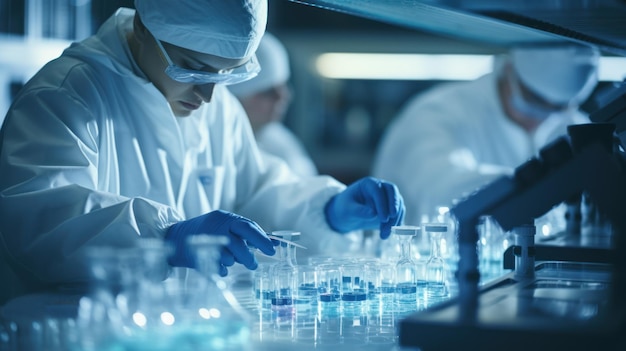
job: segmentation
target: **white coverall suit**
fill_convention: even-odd
[[[297,136],[281,122],[271,122],[265,126],[257,133],[256,138],[259,148],[268,153],[284,160],[294,172],[304,177],[317,175],[318,173],[316,166],[308,154],[304,146]]]
[[[451,206],[454,199],[459,199],[471,192],[505,174],[511,174],[513,169],[537,154],[541,148],[561,135],[566,134],[568,124],[590,123],[588,117],[578,110],[570,110],[566,113],[553,114],[541,124],[534,133],[529,133],[513,122],[505,115],[498,97],[496,73],[490,73],[476,80],[468,82],[443,84],[410,100],[386,131],[379,145],[372,172],[374,176],[395,183],[404,197],[407,210],[405,220],[406,224],[419,224],[424,216],[433,217],[438,206]]]
[[[110,18],[93,37],[68,48],[60,58],[51,62],[32,79],[19,94],[5,120],[0,136],[0,254],[23,281],[11,283],[1,276],[3,284],[24,284],[22,293],[57,283],[84,282],[88,274],[84,256],[86,247],[97,245],[130,246],[140,237],[164,237],[168,226],[178,221],[219,209],[236,213],[256,221],[267,231],[293,229],[303,232],[300,243],[310,248],[305,253],[345,251],[356,241],[356,234],[341,235],[329,228],[322,209],[330,197],[345,189],[344,185],[325,175],[302,181],[281,162],[261,156],[244,110],[224,86],[216,86],[212,100],[187,118],[175,118],[165,98],[145,77],[133,61],[125,36],[132,27],[133,10],[124,9]]]

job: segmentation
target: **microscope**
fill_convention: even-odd
[[[587,350],[600,347],[604,350],[626,350],[626,190],[626,83],[613,92],[609,102],[589,116],[593,123],[569,126],[567,135],[542,148],[537,156],[518,166],[512,176],[504,176],[468,195],[450,210],[456,221],[459,252],[459,259],[456,274],[459,295],[447,302],[407,317],[400,322],[399,339],[400,346],[417,347],[423,351],[472,349],[489,350]],[[512,272],[484,286],[479,286],[478,225],[482,216],[491,216],[504,230],[513,232],[515,243],[505,252],[504,263]],[[566,229],[557,243],[537,243],[534,220],[558,205],[566,204]]]

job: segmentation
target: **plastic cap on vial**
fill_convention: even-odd
[[[348,293],[343,293],[341,297],[343,301],[365,301],[366,299],[366,295],[365,293],[353,292],[346,292]]]
[[[428,224],[424,225],[424,230],[428,232],[446,232],[447,230],[447,225],[443,224],[435,223],[437,224]]]
[[[420,226],[392,226],[391,230],[392,234],[401,235],[417,235],[418,231],[420,230]]]
[[[328,293],[324,293],[319,295],[319,300],[323,302],[333,302],[338,301],[339,298],[337,294]]]

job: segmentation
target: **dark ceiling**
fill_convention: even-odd
[[[460,39],[502,46],[510,46],[532,42],[551,42],[567,40],[594,45],[606,51],[619,55],[626,55],[626,0],[532,0],[520,1],[482,0],[402,0],[391,1],[371,0],[290,0],[312,8],[323,8],[322,11],[347,13],[358,17],[367,18],[408,28],[426,31]]]
[[[269,0],[269,10],[268,29],[275,32],[298,31],[334,31],[339,30],[373,32],[415,32],[415,31],[378,21],[371,20],[360,17],[313,7],[285,0]],[[25,26],[25,8],[26,0],[0,0],[0,32],[23,35]],[[134,0],[91,0],[92,25],[94,31],[112,14],[120,7],[133,7]]]

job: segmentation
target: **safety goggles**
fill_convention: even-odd
[[[259,73],[261,69],[255,54],[244,64],[235,68],[222,70],[215,72],[200,71],[196,70],[182,68],[174,64],[164,48],[160,40],[155,40],[159,48],[163,57],[168,65],[164,72],[172,79],[178,82],[184,83],[201,84],[222,84],[227,85],[240,83],[254,77]]]

